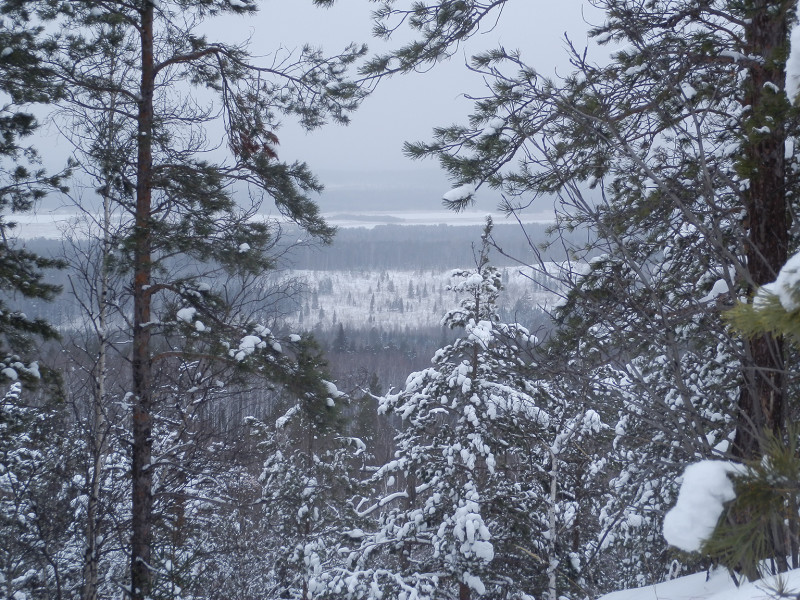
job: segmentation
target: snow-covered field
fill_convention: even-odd
[[[444,313],[458,304],[458,297],[446,287],[452,283],[449,271],[309,271],[297,270],[284,273],[285,277],[293,277],[302,282],[308,291],[303,302],[301,319],[300,311],[287,315],[286,321],[291,327],[309,330],[315,328],[329,329],[338,324],[356,329],[375,326],[389,331],[409,326],[418,327],[439,327]],[[538,306],[545,308],[552,307],[557,297],[535,281],[543,279],[541,275],[534,275],[519,268],[508,267],[503,269],[504,290],[498,306],[513,318],[514,308],[518,301],[527,309]]]
[[[484,225],[487,215],[491,214],[495,224],[516,223],[516,221],[508,218],[502,214],[476,210],[467,210],[457,213],[445,210],[438,211],[420,211],[412,212],[390,211],[376,211],[353,213],[337,213],[327,214],[326,217],[332,225],[343,228],[352,227],[363,227],[370,228],[385,224],[408,225],[436,225],[441,224],[466,226],[471,225]],[[555,220],[552,211],[548,212],[528,213],[520,216],[523,223],[551,223]]]

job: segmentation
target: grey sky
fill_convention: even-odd
[[[481,93],[484,87],[480,77],[468,71],[464,65],[470,54],[502,43],[506,48],[521,50],[526,61],[545,74],[569,71],[564,39],[565,31],[579,48],[587,44],[587,23],[597,24],[602,15],[585,0],[509,0],[495,28],[477,35],[450,60],[425,73],[415,73],[383,81],[375,92],[352,117],[352,123],[346,127],[331,125],[309,133],[286,119],[278,135],[280,140],[279,155],[282,160],[305,160],[327,187],[320,202],[324,212],[355,210],[386,210],[406,207],[440,209],[441,195],[448,190],[448,181],[434,160],[412,162],[402,154],[403,141],[429,140],[433,127],[466,121],[471,106],[464,93]],[[209,37],[233,42],[251,38],[251,52],[268,56],[281,47],[291,49],[310,43],[332,53],[352,42],[367,43],[373,52],[382,48],[378,40],[371,38],[371,12],[377,6],[368,0],[340,0],[330,9],[315,8],[310,0],[264,0],[257,16],[244,18],[231,15],[208,22]],[[51,169],[62,163],[70,145],[53,137],[40,147]],[[493,209],[497,200],[489,192],[479,196],[479,209]]]
[[[435,161],[413,162],[402,155],[402,143],[407,140],[428,140],[433,126],[465,121],[472,106],[462,95],[466,92],[480,93],[483,87],[481,79],[463,66],[469,54],[501,43],[508,48],[521,50],[527,61],[543,73],[567,72],[568,64],[563,38],[565,31],[580,48],[587,43],[587,21],[597,24],[601,15],[584,0],[562,0],[558,1],[510,0],[496,27],[477,36],[452,59],[428,72],[405,75],[384,82],[353,116],[348,127],[331,126],[309,133],[287,122],[279,133],[281,159],[305,159],[327,184],[322,210],[341,210],[349,195],[360,205],[374,195],[378,211],[397,201],[400,196],[412,194],[428,197],[432,209],[439,208],[439,198],[449,185]],[[343,48],[348,42],[367,42],[372,50],[382,48],[377,40],[371,39],[371,13],[376,5],[366,0],[341,0],[330,9],[315,8],[309,0],[267,0],[256,19],[226,19],[225,28],[235,38],[252,34],[254,52],[271,53],[280,45],[292,48],[307,42],[321,46],[330,52]],[[494,206],[494,199],[484,198],[485,208]]]

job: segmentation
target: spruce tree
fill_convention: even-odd
[[[464,295],[460,306],[447,313],[442,322],[460,333],[455,341],[436,353],[429,368],[410,375],[403,390],[383,397],[379,411],[401,417],[394,458],[377,471],[372,484],[384,493],[370,510],[363,506],[363,514],[378,513],[379,529],[362,540],[362,554],[351,566],[348,586],[352,595],[386,593],[462,599],[483,595],[537,593],[542,580],[526,551],[536,554],[548,526],[545,509],[547,493],[540,482],[544,472],[549,423],[547,389],[524,379],[524,357],[535,340],[522,326],[500,323],[496,303],[501,288],[500,273],[488,262],[490,222],[476,257],[476,269],[455,271],[453,288]]]
[[[41,375],[39,366],[31,352],[35,337],[54,338],[56,333],[43,319],[31,319],[8,303],[10,296],[19,295],[27,299],[52,299],[59,291],[58,286],[46,283],[41,271],[61,266],[61,262],[38,256],[24,249],[14,238],[13,214],[32,210],[38,201],[51,192],[63,191],[62,179],[66,172],[48,176],[42,168],[35,148],[23,144],[37,130],[38,122],[29,109],[33,103],[49,103],[61,95],[61,90],[47,66],[45,57],[52,48],[41,39],[41,29],[28,22],[26,15],[6,15],[0,9],[0,92],[4,97],[0,110],[0,290],[4,296],[0,302],[0,380],[13,381],[20,377],[35,381]]]

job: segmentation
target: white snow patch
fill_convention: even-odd
[[[697,93],[696,89],[688,83],[685,82],[680,85],[683,94],[687,100],[691,100]]]
[[[447,202],[455,203],[456,202],[465,202],[471,200],[476,191],[474,185],[470,184],[466,184],[451,190],[444,194],[442,198]]]
[[[800,26],[795,19],[795,23],[790,33],[790,50],[785,69],[786,77],[785,86],[787,95],[790,102],[794,105],[800,88]],[[799,17],[800,15],[800,1],[796,9]]]
[[[729,475],[743,472],[743,466],[729,461],[704,460],[690,465],[685,469],[682,483],[676,504],[665,516],[663,528],[664,537],[669,544],[688,552],[697,551],[713,533],[723,509],[724,504],[735,499],[734,487]]]
[[[776,596],[771,591],[779,588],[778,577],[786,590],[794,592],[800,591],[800,570],[792,570],[777,576],[773,576],[754,582],[744,583],[737,588],[733,580],[725,569],[719,568],[708,573],[704,572],[677,578],[650,586],[613,592],[599,598],[599,600],[762,600]]]
[[[714,284],[708,294],[702,298],[701,298],[700,302],[706,303],[714,300],[718,297],[729,292],[729,287],[727,282],[723,279],[718,279]]]
[[[338,398],[344,395],[344,393],[340,392],[334,383],[327,381],[323,380],[323,384],[324,384],[328,393],[333,398]]]
[[[464,582],[469,587],[473,590],[479,595],[485,594],[486,590],[485,586],[482,582],[480,578],[469,573],[465,572],[463,576]]]
[[[191,323],[197,311],[194,307],[187,307],[181,309],[177,311],[176,318],[181,321],[188,323]]]
[[[754,307],[757,309],[762,306],[770,295],[776,296],[784,309],[788,312],[795,312],[800,306],[796,298],[800,296],[800,253],[792,256],[781,269],[776,280],[772,283],[762,286],[755,295],[754,302]]]

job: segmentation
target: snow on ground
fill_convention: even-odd
[[[602,597],[598,600],[766,600],[779,597],[776,591],[782,587],[789,592],[800,593],[800,569],[787,572],[778,577],[770,577],[756,582],[743,584],[738,589],[725,569],[717,569],[710,574],[700,573],[679,578],[666,582],[650,586],[613,592]]]
[[[327,271],[294,270],[283,272],[283,276],[300,280],[308,291],[302,303],[302,319],[299,311],[285,315],[285,321],[290,327],[309,330],[316,327],[327,331],[340,323],[346,327],[360,328],[372,326],[389,330],[406,327],[411,323],[417,327],[440,327],[442,317],[446,311],[457,305],[461,296],[446,288],[454,282],[447,271],[436,270],[414,271],[389,270],[385,271]],[[503,269],[504,290],[497,304],[513,319],[515,305],[520,299],[525,306],[553,307],[556,297],[519,268],[507,267]]]
[[[487,211],[467,210],[456,213],[452,211],[442,210],[440,211],[421,211],[411,212],[389,211],[376,211],[353,213],[337,213],[324,215],[331,225],[344,228],[355,227],[374,228],[375,226],[387,224],[404,225],[436,225],[441,224],[465,226],[485,225]],[[553,223],[554,216],[552,211],[546,212],[528,213],[520,215],[522,223]],[[491,214],[494,224],[516,223],[516,221],[501,214]]]

